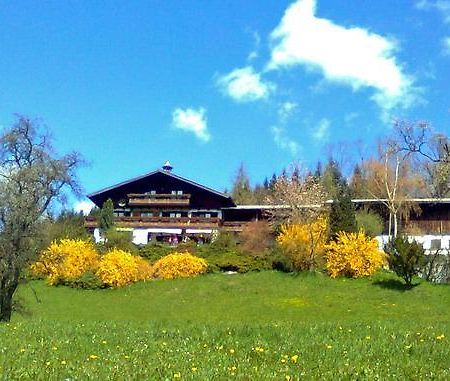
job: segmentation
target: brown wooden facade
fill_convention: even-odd
[[[132,230],[144,235],[147,230],[149,239],[160,236],[169,237],[175,235],[179,239],[186,237],[204,237],[220,228],[222,224],[222,208],[235,207],[234,203],[229,196],[174,174],[168,170],[160,169],[150,173],[113,186],[88,195],[89,199],[100,208],[106,200],[111,199],[114,205],[115,225],[121,229]],[[93,230],[98,227],[95,217],[87,217],[85,222],[87,227]],[[145,236],[138,241],[145,242]]]
[[[160,169],[143,176],[138,177],[88,195],[91,200],[100,208],[107,199],[113,200],[116,227],[126,230],[132,230],[142,235],[148,230],[148,237],[161,235],[165,236],[176,235],[180,238],[201,236],[202,237],[220,229],[232,232],[240,232],[248,222],[265,218],[267,210],[275,207],[266,205],[243,205],[237,206],[229,196],[174,174],[169,170]],[[409,202],[415,205],[412,212],[406,217],[401,218],[399,230],[414,235],[450,235],[450,199],[413,199]],[[388,212],[382,200],[369,200],[353,200],[357,209],[368,209],[378,213],[387,221]],[[97,226],[97,220],[92,217],[87,217],[85,225],[93,231]],[[147,243],[144,235],[139,242]]]

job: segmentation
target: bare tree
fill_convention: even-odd
[[[428,122],[423,121],[413,122],[401,120],[394,121],[395,134],[391,141],[398,151],[407,154],[417,154],[433,162],[450,163],[450,142],[448,137],[442,134],[433,132]]]
[[[433,197],[447,197],[450,193],[450,142],[449,137],[443,134],[434,132],[429,123],[421,121],[417,122],[412,122],[399,120],[394,123],[394,134],[390,140],[390,145],[398,152],[404,155],[409,155],[415,163],[416,168],[422,172],[429,185],[429,194]]]
[[[33,241],[39,235],[38,228],[39,220],[52,206],[57,201],[64,201],[65,189],[68,188],[76,192],[80,191],[76,177],[75,171],[81,162],[79,154],[71,153],[59,158],[54,153],[49,135],[41,132],[38,123],[20,115],[15,124],[0,136],[0,321],[9,321],[11,316],[13,296],[17,288],[21,271],[35,254],[33,248]]]
[[[409,155],[395,149],[388,144],[380,145],[379,159],[371,159],[363,163],[364,169],[364,173],[366,177],[365,182],[367,186],[367,190],[372,197],[380,201],[387,209],[389,214],[388,225],[388,233],[389,237],[396,237],[398,233],[398,221],[401,216],[407,217],[415,206],[410,200],[415,196],[419,196],[420,190],[424,187],[423,177],[414,170]]]
[[[267,204],[274,206],[269,212],[269,220],[275,225],[282,223],[309,223],[315,219],[324,212],[328,195],[325,189],[318,179],[295,166],[291,172],[294,175],[288,174],[278,177],[273,186],[273,190],[267,199]]]

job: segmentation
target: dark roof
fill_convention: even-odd
[[[156,170],[151,172],[131,179],[126,181],[121,182],[112,186],[104,188],[98,191],[91,193],[86,196],[89,198],[94,197],[103,193],[120,187],[159,173],[187,183],[194,186],[207,191],[228,199],[232,198],[223,193],[197,183],[193,181],[174,174],[170,172],[160,169]]]

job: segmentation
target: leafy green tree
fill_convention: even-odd
[[[80,191],[76,177],[76,170],[82,160],[76,152],[58,158],[54,153],[49,135],[40,132],[39,124],[23,116],[19,116],[15,124],[4,132],[0,139],[0,321],[9,321],[11,317],[13,297],[18,285],[21,271],[37,253],[36,240],[41,234],[39,229],[41,219],[56,202],[64,199],[65,190]]]
[[[399,235],[389,241],[387,245],[386,244],[384,250],[388,255],[388,260],[390,268],[400,277],[404,279],[407,287],[412,287],[412,282],[413,276],[417,275],[423,266],[425,258],[423,247],[415,241],[410,242],[406,236]]]
[[[236,204],[254,204],[256,200],[255,201],[255,196],[252,189],[250,184],[250,180],[248,176],[243,163],[241,163],[234,180],[231,195],[232,198]]]

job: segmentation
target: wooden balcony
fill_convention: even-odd
[[[209,218],[199,217],[181,217],[177,218],[165,217],[136,217],[115,217],[114,221],[117,227],[143,228],[148,227],[176,227],[185,228],[189,227],[198,228],[215,228],[219,226],[219,219],[216,217]],[[93,228],[97,227],[97,220],[93,217],[85,217],[85,226],[89,228]]]
[[[129,199],[128,204],[130,206],[189,206],[190,200],[191,195],[189,194],[173,195],[175,194],[127,194]]]

